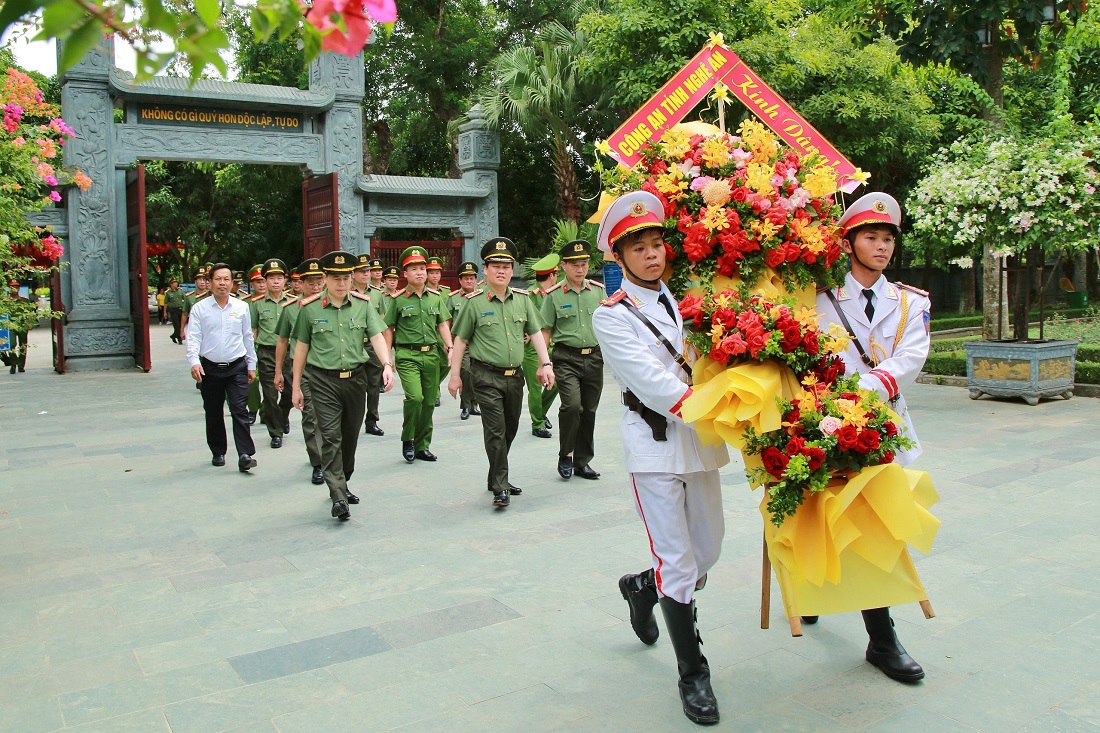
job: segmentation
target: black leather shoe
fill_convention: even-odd
[[[653,570],[650,569],[640,574],[630,574],[622,576],[619,581],[619,589],[624,599],[628,602],[631,626],[638,637],[644,644],[651,645],[659,639],[659,630],[653,610],[658,602],[658,598],[653,577]]]
[[[289,435],[290,433],[290,423],[291,422],[287,421],[284,426],[284,435]]]
[[[416,457],[416,453],[413,441],[402,441],[402,456],[408,463],[412,463]]]
[[[531,434],[536,437],[543,438],[553,438],[552,433],[544,427],[543,428],[533,429]]]
[[[282,448],[283,441],[282,436],[276,436],[271,438],[270,443],[270,447],[274,449]]]
[[[801,616],[801,620],[803,624],[810,625],[816,625],[819,619],[819,616]]]
[[[243,453],[239,458],[238,465],[239,472],[245,473],[258,465],[256,460],[253,457]]]
[[[602,475],[587,465],[578,467],[574,467],[574,474],[579,477],[589,480],[597,480]]]
[[[469,419],[471,412],[468,408],[463,408],[460,412],[460,419],[464,421]]]
[[[898,681],[909,683],[916,682],[924,678],[925,674],[923,669],[906,651],[897,638],[888,608],[862,610],[866,629],[870,639],[866,654],[867,661],[879,669],[887,676]]]
[[[343,521],[350,519],[350,510],[346,501],[337,501],[333,503],[331,513],[332,517],[337,518]]]
[[[470,409],[470,414],[474,416],[481,416],[481,412],[479,408],[475,407]]]
[[[319,485],[324,483],[323,471],[320,466],[315,466],[312,470],[311,483],[315,485]]]
[[[559,474],[563,479],[567,480],[571,478],[573,474],[573,466],[571,457],[567,456],[559,456],[557,464],[557,470]]]
[[[370,422],[365,424],[365,433],[377,436],[384,436],[384,431],[379,427],[378,427],[377,423]]]
[[[432,462],[436,461],[438,457],[429,451],[431,450],[423,449],[425,450],[419,450],[415,452],[415,458],[421,460]]]
[[[225,461],[225,455],[214,455],[211,462],[213,466],[224,466],[226,462]]]
[[[347,499],[348,504],[356,504],[356,505],[360,503],[360,498],[356,495],[350,491],[346,491]]]
[[[502,492],[494,495],[493,506],[500,507],[507,507],[510,503],[509,492]]]
[[[544,427],[548,429],[552,429],[553,425],[548,417],[544,417]]]
[[[253,426],[256,422],[257,418],[257,413],[253,412],[249,412],[249,424]]]
[[[522,488],[516,486],[509,483],[508,486],[508,493],[511,495],[518,495],[522,494]],[[488,487],[487,489],[491,494],[494,491],[492,487]]]
[[[665,620],[666,629],[676,655],[679,678],[678,686],[684,714],[691,721],[704,726],[719,723],[719,713],[716,699],[711,685],[709,665],[700,648],[702,641],[696,628],[695,603],[683,604],[664,596],[659,601]]]

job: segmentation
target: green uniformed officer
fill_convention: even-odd
[[[262,422],[264,414],[264,410],[262,402],[262,394],[259,379],[255,379],[249,384],[248,401],[248,407],[250,424],[255,424],[258,417]],[[266,294],[266,283],[262,274],[262,262],[251,267],[248,272],[251,294],[250,298],[259,295]]]
[[[366,434],[381,436],[385,433],[379,426],[379,401],[381,390],[382,364],[368,341],[366,346],[370,359],[367,364],[367,397],[364,429]],[[373,262],[367,253],[357,255],[357,263],[352,273],[353,283],[352,287],[359,293],[367,298],[380,316],[384,314],[385,305],[381,293],[372,289],[370,269]]]
[[[296,269],[291,272],[288,284],[288,289],[296,298],[300,298],[302,293],[302,286],[299,274]]]
[[[283,366],[289,353],[292,362],[296,342],[293,338],[293,331],[303,300],[321,292],[324,284],[324,274],[320,266],[320,259],[310,258],[302,262],[295,270],[303,289],[303,298],[284,308],[276,328],[277,337],[275,386],[281,392],[292,379],[291,373],[284,373]],[[304,373],[301,382],[304,404],[301,410],[302,416],[301,422],[305,446],[312,470],[311,480],[316,486],[325,483],[321,467],[322,459],[320,435],[310,393],[308,374]]]
[[[552,425],[546,415],[558,393],[557,384],[551,389],[544,389],[537,377],[539,360],[529,340],[527,339],[524,354],[523,369],[527,391],[527,401],[533,436],[541,438],[553,438],[550,429]],[[536,309],[540,309],[546,292],[556,284],[560,256],[555,253],[550,253],[530,266],[534,274],[535,286],[529,292]],[[547,346],[552,356],[553,344],[548,341]]]
[[[404,393],[402,435],[402,457],[411,464],[415,459],[434,461],[438,459],[429,449],[433,431],[432,420],[440,382],[438,352],[440,339],[447,354],[451,350],[451,336],[448,324],[450,313],[443,297],[436,291],[427,287],[427,252],[423,247],[413,246],[402,251],[401,262],[407,283],[406,287],[388,300],[385,321],[390,330],[386,335],[387,343],[393,343],[396,367]]]
[[[369,269],[371,281],[369,286],[376,291],[383,291],[384,287],[382,283],[384,268],[380,259],[375,258],[370,260],[370,269]]]
[[[281,259],[271,258],[264,262],[261,272],[266,283],[266,294],[252,296],[249,303],[258,362],[258,373],[266,409],[264,419],[269,435],[271,449],[282,448],[283,434],[289,434],[289,418],[292,394],[287,384],[283,390],[277,389],[275,384],[277,336],[275,330],[284,307],[297,301],[293,295],[284,291],[287,273],[287,267]],[[283,371],[289,370],[290,364],[281,364]]]
[[[429,257],[427,263],[427,287],[438,292],[444,298],[445,302],[450,302],[448,297],[451,293],[451,289],[447,286],[441,284],[443,261],[440,257]],[[439,364],[439,376],[441,381],[445,381],[448,377],[448,363],[447,354],[442,339],[437,339],[438,348],[436,353]],[[438,394],[435,403],[435,407],[441,406]]]
[[[388,391],[393,385],[392,359],[384,336],[385,326],[369,301],[351,289],[352,271],[357,261],[356,256],[348,252],[332,251],[321,257],[321,266],[326,276],[326,288],[301,304],[292,336],[297,340],[293,363],[293,403],[299,410],[303,409],[302,376],[308,373],[310,395],[321,438],[321,468],[333,503],[331,515],[345,521],[350,518],[349,503],[359,503],[359,498],[349,491],[347,482],[353,474],[359,429],[365,413],[366,378],[365,365],[369,358],[364,342],[369,339],[384,364],[383,388]]]
[[[548,290],[540,309],[544,336],[553,342],[553,357],[561,401],[558,414],[559,450],[557,469],[562,478],[568,479],[573,475],[592,480],[598,479],[600,474],[590,467],[594,453],[594,433],[596,412],[603,389],[603,358],[592,324],[592,317],[605,293],[602,285],[586,279],[589,268],[591,245],[585,240],[573,240],[563,247],[559,255],[567,279]]]
[[[169,289],[164,292],[165,304],[173,327],[173,331],[170,338],[175,343],[179,345],[183,343],[181,335],[181,331],[183,312],[186,300],[186,294],[179,286],[179,281],[174,277],[169,284]]]
[[[473,292],[477,287],[477,281],[478,269],[476,263],[467,261],[461,264],[458,271],[459,289],[451,292],[448,298],[448,306],[452,314],[452,318],[456,318],[463,305],[467,302],[464,296]],[[470,358],[468,348],[462,357],[460,374],[462,382],[460,420],[468,420],[471,415],[480,415],[474,393],[470,368]],[[444,378],[449,379],[449,369]]]
[[[196,290],[186,295],[184,303],[181,336],[183,340],[186,340],[186,330],[190,311],[196,302],[210,295],[209,286],[209,270],[208,266],[204,264],[197,269],[195,277]]]
[[[465,296],[467,300],[454,323],[455,345],[451,360],[449,391],[454,398],[461,389],[461,361],[469,344],[475,398],[481,406],[484,442],[489,463],[488,488],[494,495],[493,504],[500,507],[509,505],[509,494],[519,494],[520,490],[508,481],[508,451],[518,429],[523,389],[522,366],[525,336],[529,337],[539,358],[538,379],[544,386],[553,387],[554,373],[541,330],[541,323],[536,308],[526,292],[509,287],[518,252],[510,239],[499,237],[486,242],[481,252],[486,272],[486,286]]]
[[[400,276],[401,272],[399,268],[395,266],[389,266],[384,269],[382,282],[385,293],[392,296],[397,294],[398,290]]]

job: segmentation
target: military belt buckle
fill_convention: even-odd
[[[426,345],[419,347],[419,351],[422,352],[426,352],[430,351],[433,347],[432,345]]]
[[[581,348],[579,351],[581,355],[589,355],[595,350],[591,347],[587,347],[589,348]]]
[[[352,377],[352,373],[351,369],[346,371],[340,371],[338,375],[339,379],[346,379]]]
[[[517,371],[516,367],[511,369],[507,369],[503,370],[503,375],[507,377],[510,377],[515,375]]]

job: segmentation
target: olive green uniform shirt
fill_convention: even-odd
[[[190,293],[185,297],[184,313],[188,314],[196,302],[210,296],[211,292],[208,290],[200,293],[197,291]]]
[[[553,342],[576,348],[588,348],[596,346],[598,342],[592,326],[592,317],[605,295],[603,287],[593,281],[585,280],[580,290],[576,290],[566,282],[551,289],[545,296],[540,308],[540,316],[545,328],[550,329]]]
[[[296,340],[293,334],[298,315],[301,309],[301,299],[283,308],[275,329],[276,336],[279,338],[287,338],[289,341],[288,353],[292,358]]]
[[[453,323],[452,334],[467,341],[469,354],[472,359],[503,368],[517,368],[522,364],[524,349],[523,336],[534,334],[541,330],[542,324],[534,304],[526,291],[508,288],[504,300],[499,300],[489,288],[476,290],[465,297],[466,301]]]
[[[296,296],[288,292],[284,292],[278,301],[271,298],[270,294],[256,296],[249,300],[250,315],[253,326],[257,331],[255,344],[259,346],[275,346],[277,341],[276,326],[285,307],[297,300]]]
[[[327,290],[303,301],[294,323],[293,338],[297,341],[309,345],[307,364],[323,369],[336,370],[351,370],[370,360],[365,345],[366,340],[386,330],[385,325],[367,299],[353,290],[338,309],[330,300]]]
[[[409,287],[388,300],[385,321],[386,326],[394,328],[394,344],[400,346],[410,346],[417,347],[437,343],[439,338],[438,325],[451,319],[451,315],[443,296],[426,288],[421,296],[417,296]]]
[[[175,290],[166,290],[164,294],[164,301],[167,308],[174,309],[183,309],[184,307],[187,295],[183,290],[178,288]]]

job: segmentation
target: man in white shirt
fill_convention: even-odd
[[[234,442],[239,456],[238,467],[241,472],[246,472],[258,465],[254,458],[255,446],[250,433],[248,409],[248,385],[255,380],[257,361],[248,304],[230,295],[233,279],[231,267],[224,263],[217,263],[210,270],[212,296],[199,301],[192,307],[187,332],[187,354],[192,376],[196,380],[203,396],[208,444],[212,453],[212,465],[224,467],[227,441],[222,405],[228,402],[233,421]]]

